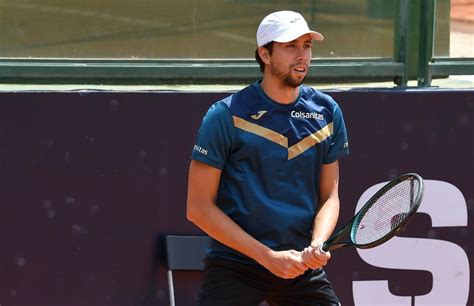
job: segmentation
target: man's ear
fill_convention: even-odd
[[[270,56],[271,58],[270,52],[269,50],[263,47],[259,47],[258,50],[259,55],[263,62],[268,65],[269,63],[270,65]]]

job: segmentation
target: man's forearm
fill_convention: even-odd
[[[312,245],[317,245],[327,240],[334,230],[338,219],[339,213],[339,206],[340,206],[338,197],[330,197],[323,203],[321,203],[321,207],[318,212],[315,218],[313,226]]]
[[[271,250],[271,249],[266,246],[255,239],[246,232],[220,209],[212,203],[200,204],[194,204],[200,208],[188,209],[188,219],[199,227],[210,236],[215,239],[233,249],[261,263]]]

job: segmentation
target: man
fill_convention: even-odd
[[[312,54],[312,40],[323,40],[322,34],[310,30],[304,18],[296,12],[279,11],[265,17],[258,28],[256,58],[263,72],[263,79],[214,104],[205,116],[198,134],[189,171],[187,217],[213,238],[206,265],[200,296],[200,306],[242,306],[259,305],[264,299],[271,305],[293,306],[304,305],[337,305],[339,302],[322,268],[332,256],[320,250],[319,245],[327,239],[334,229],[339,213],[338,185],[339,177],[338,159],[349,153],[345,126],[340,108],[332,98],[302,84],[307,74]]]

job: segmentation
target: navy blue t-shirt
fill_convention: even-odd
[[[300,95],[294,103],[288,105],[276,103],[267,96],[257,82],[212,105],[203,119],[192,155],[193,159],[222,170],[221,178],[216,201],[217,206],[248,233],[262,243],[275,250],[283,250],[294,249],[300,251],[311,243],[314,216],[317,210],[319,178],[322,164],[332,163],[349,153],[347,134],[341,110],[336,102],[329,96],[309,87],[300,86]],[[209,251],[209,256],[220,256],[245,262],[254,262],[250,258],[214,240]]]

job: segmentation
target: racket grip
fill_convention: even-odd
[[[327,253],[328,250],[327,247],[326,243],[320,243],[318,246],[319,251],[322,253]]]

